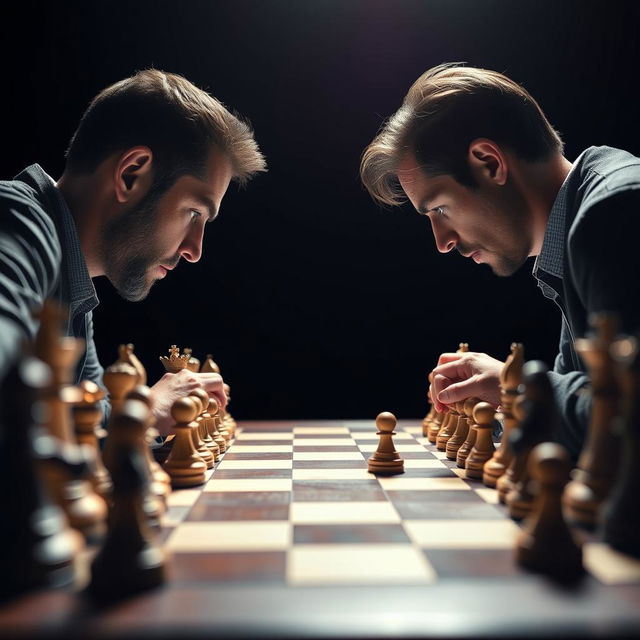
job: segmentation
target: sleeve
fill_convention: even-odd
[[[24,342],[33,340],[37,330],[37,321],[33,315],[55,288],[59,275],[61,256],[61,249],[54,223],[35,203],[28,204],[20,198],[0,192],[0,378],[4,376],[21,349]]]
[[[86,315],[86,352],[83,369],[79,374],[78,379],[89,380],[106,390],[103,381],[103,368],[99,361],[94,340],[93,317],[92,311]],[[107,394],[102,402],[103,418],[103,425],[107,426],[110,415],[110,400],[107,391]]]
[[[620,316],[620,330],[627,332],[637,332],[640,328],[640,251],[634,246],[640,236],[640,192],[629,192],[605,199],[587,211],[569,235],[568,252],[570,271],[573,284],[588,315],[600,311],[613,311]],[[585,440],[591,413],[592,400],[589,375],[568,365],[572,358],[572,338],[564,320],[560,340],[560,349],[550,376],[562,418],[562,431],[557,434],[557,440],[567,447],[573,456],[577,457]]]

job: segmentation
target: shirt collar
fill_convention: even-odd
[[[533,275],[538,278],[539,272],[542,271],[561,279],[563,278],[564,264],[565,232],[565,227],[569,178],[575,165],[566,177],[560,189],[552,206],[545,232],[542,249],[534,264]]]
[[[99,302],[93,282],[89,274],[84,255],[82,251],[75,221],[62,194],[51,177],[37,164],[33,164],[18,175],[16,179],[26,182],[32,186],[48,200],[49,206],[46,210],[54,220],[58,231],[62,252],[64,268],[61,276],[67,281],[70,313],[88,312],[97,306]]]

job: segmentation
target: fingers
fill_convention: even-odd
[[[462,353],[444,353],[439,356],[437,366],[456,360],[460,358],[465,354]]]

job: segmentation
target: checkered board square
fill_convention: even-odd
[[[515,565],[513,548],[520,527],[509,518],[503,505],[498,504],[496,491],[464,476],[464,472],[424,438],[418,422],[400,424],[393,442],[405,461],[405,474],[379,478],[367,472],[367,459],[378,445],[374,422],[247,424],[238,429],[235,440],[202,487],[173,491],[163,523],[163,538],[171,554],[172,580],[187,583],[278,583],[290,586],[379,584],[384,585],[413,585],[460,579],[528,580],[530,576]],[[583,547],[588,579],[606,585],[640,584],[640,561],[616,553],[597,541],[587,541]]]

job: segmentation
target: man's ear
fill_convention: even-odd
[[[468,160],[472,173],[479,184],[490,182],[495,185],[502,186],[506,183],[508,175],[508,166],[506,156],[500,147],[494,142],[488,139],[483,138],[479,138],[472,141],[469,146],[468,153]]]
[[[152,181],[152,166],[153,154],[150,148],[145,146],[137,146],[129,149],[122,153],[117,160],[114,170],[114,192],[118,203],[124,203],[141,198],[150,188]]]

